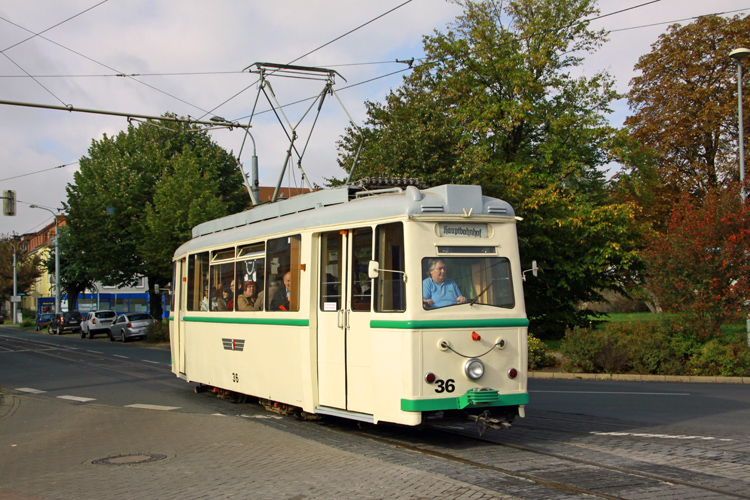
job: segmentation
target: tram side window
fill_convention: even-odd
[[[293,235],[267,241],[266,264],[266,271],[265,306],[267,311],[299,311],[299,289],[300,281],[299,277],[300,263],[300,235]]]
[[[210,268],[209,291],[209,302],[211,311],[232,311],[234,308],[236,285],[235,287],[234,268],[234,248],[230,249],[212,252],[212,259]]]
[[[209,310],[209,285],[208,281],[209,257],[208,252],[198,253],[188,256],[187,306],[187,310],[192,311]]]
[[[241,248],[238,253],[238,258],[245,258],[248,260],[241,260],[236,263],[236,285],[237,297],[235,304],[235,310],[240,311],[259,311],[263,310],[264,295],[264,244],[260,243]]]
[[[342,235],[337,231],[332,231],[321,235],[321,264],[320,271],[321,275],[320,286],[320,302],[319,306],[321,311],[336,311],[340,309],[341,303],[342,284],[341,280],[343,263],[342,245],[343,241]]]
[[[369,262],[372,258],[372,246],[373,232],[371,228],[359,228],[354,231],[354,237],[352,247],[352,264],[350,277],[351,281],[351,286],[350,288],[352,311],[370,311],[371,307],[371,299],[372,293],[370,280],[368,276],[368,266]]]
[[[374,280],[375,284],[373,297],[375,301],[375,312],[403,312],[406,308],[406,302],[405,285],[402,274],[405,270],[405,260],[403,226],[401,222],[376,226],[376,258],[382,271],[378,274],[378,278]],[[389,272],[385,270],[402,271],[399,273]]]

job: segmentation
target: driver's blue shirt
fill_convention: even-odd
[[[455,281],[449,279],[445,279],[442,284],[437,284],[430,276],[423,281],[423,299],[430,299],[434,301],[432,308],[438,308],[456,304],[458,298],[462,295]]]

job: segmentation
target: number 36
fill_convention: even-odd
[[[437,385],[435,392],[438,393],[446,392],[450,393],[454,392],[455,388],[455,383],[454,379],[449,379],[445,381],[441,380],[436,381]]]

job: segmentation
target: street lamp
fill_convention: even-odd
[[[52,214],[55,221],[55,227],[56,231],[55,236],[55,286],[56,290],[55,313],[57,314],[61,312],[61,306],[60,308],[61,300],[60,275],[61,271],[60,269],[59,232],[59,228],[57,216],[53,210],[33,204],[29,208],[35,208],[49,211]]]
[[[739,143],[739,162],[741,189],[741,198],[744,206],[746,198],[744,183],[745,177],[744,152],[744,134],[743,111],[742,82],[742,60],[750,55],[750,49],[744,48],[738,48],[729,53],[729,57],[735,60],[737,64],[738,109],[738,121]]]
[[[729,57],[735,60],[737,64],[738,109],[739,156],[739,163],[741,190],[740,192],[743,209],[746,201],[746,195],[744,182],[745,178],[744,151],[744,134],[743,111],[742,82],[742,60],[750,55],[750,49],[744,48],[738,48],[729,53]],[[750,317],[748,317],[746,325],[747,333],[747,341],[749,347],[750,345]]]

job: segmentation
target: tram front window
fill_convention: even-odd
[[[422,264],[424,279],[422,283],[423,299],[423,308],[430,310],[467,303],[488,305],[506,308],[514,308],[514,298],[512,284],[510,277],[509,259],[497,257],[440,257],[423,259]]]

